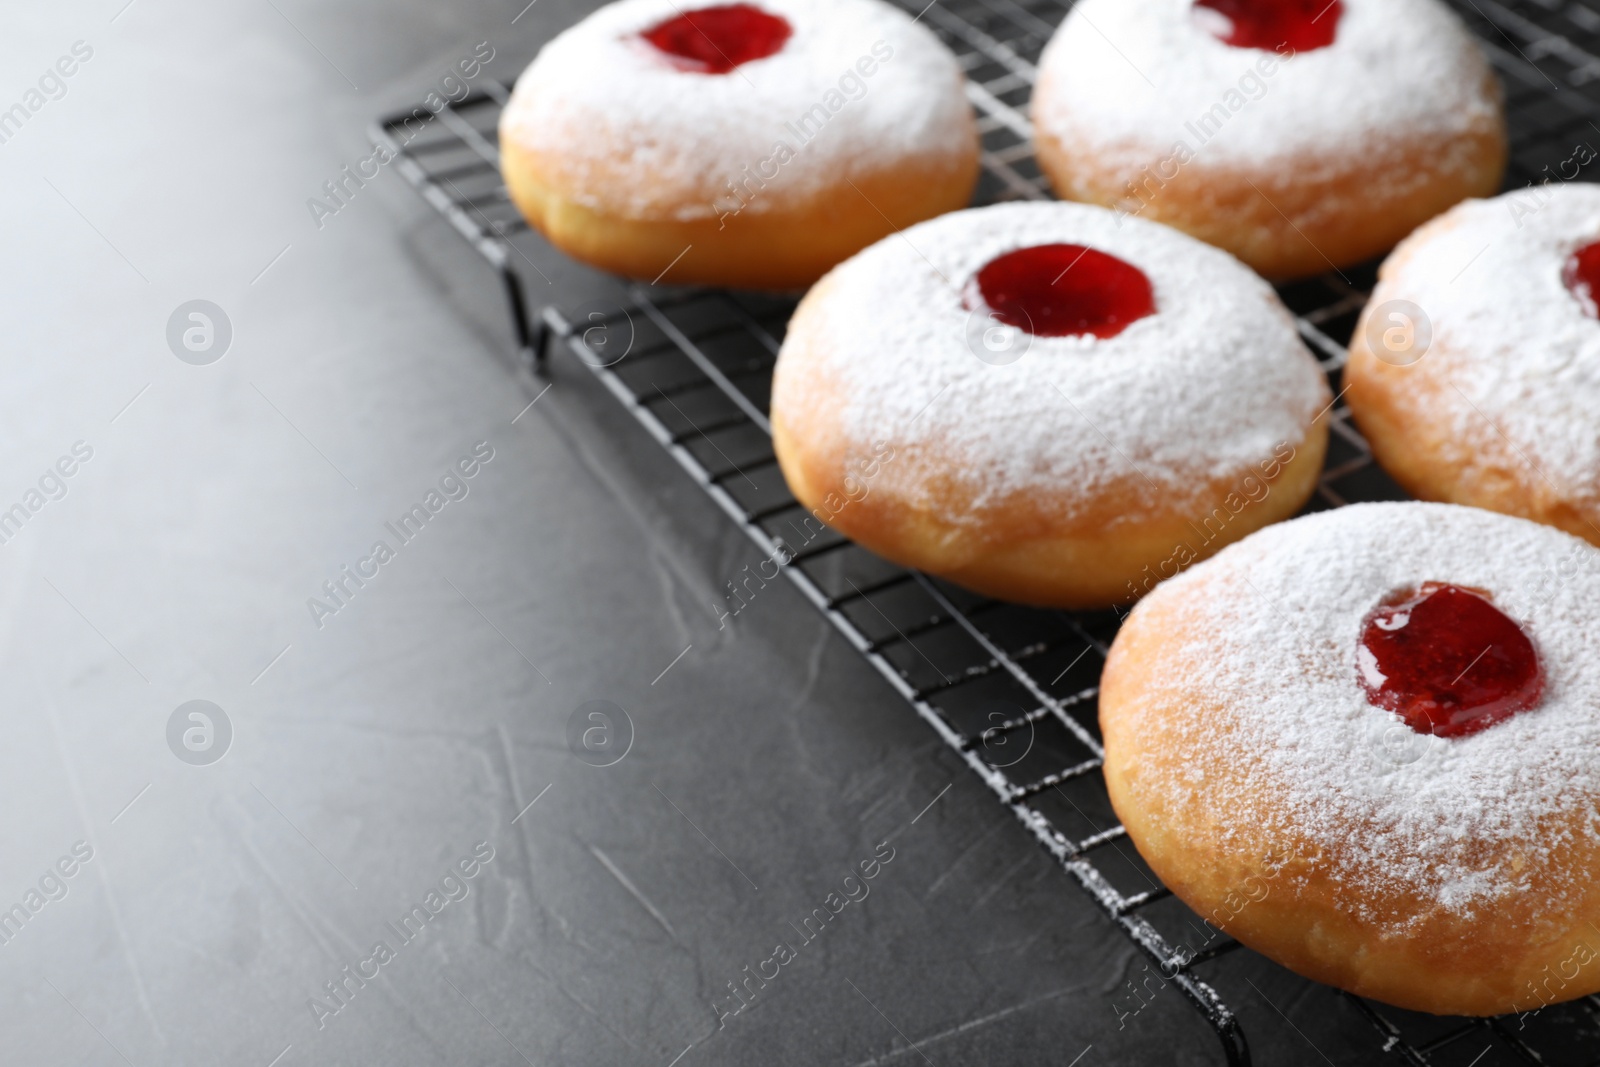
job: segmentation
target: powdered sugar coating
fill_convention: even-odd
[[[1163,226],[1080,204],[1026,202],[951,213],[882,240],[839,266],[822,282],[828,298],[809,306],[804,349],[786,341],[775,372],[774,407],[839,404],[846,451],[869,456],[877,439],[893,443],[897,459],[884,465],[873,486],[955,525],[974,525],[1019,493],[1058,501],[1066,518],[1115,486],[1161,508],[1209,499],[1208,479],[1230,478],[1271,458],[1282,443],[1297,447],[1328,398],[1325,380],[1271,287],[1228,254]],[[1157,310],[1112,338],[1008,336],[1027,351],[1017,361],[1000,366],[980,359],[985,319],[964,307],[961,292],[980,268],[1006,251],[1047,243],[1081,244],[1115,256],[1142,270],[1151,282]],[[962,510],[940,513],[934,486],[955,486]]]
[[[1334,860],[1350,911],[1367,922],[1404,924],[1437,909],[1467,917],[1528,893],[1536,916],[1569,917],[1592,872],[1562,869],[1554,860],[1568,848],[1594,848],[1600,781],[1600,550],[1551,527],[1475,509],[1443,504],[1393,503],[1350,505],[1264,529],[1158,588],[1139,611],[1179,605],[1179,627],[1187,637],[1163,649],[1160,687],[1207,694],[1206,720],[1181,724],[1186,759],[1229,771],[1203,778],[1179,769],[1155,784],[1174,808],[1217,813],[1224,846],[1266,834],[1293,835]],[[1449,739],[1416,736],[1396,715],[1370,705],[1357,678],[1357,648],[1364,618],[1388,594],[1435,580],[1484,590],[1534,641],[1547,679],[1543,703],[1475,735]],[[1417,902],[1412,915],[1364,914],[1363,900],[1385,895]]]
[[[1493,199],[1465,201],[1406,240],[1385,267],[1371,302],[1405,299],[1419,305],[1432,322],[1433,345],[1405,373],[1447,382],[1447,387],[1430,392],[1431,419],[1449,427],[1448,446],[1461,452],[1464,463],[1485,444],[1509,445],[1514,454],[1538,467],[1532,477],[1553,484],[1559,497],[1593,507],[1600,504],[1600,321],[1588,316],[1561,280],[1562,266],[1574,251],[1600,238],[1600,189],[1584,183],[1516,191]]]
[[[572,193],[587,206],[636,218],[687,220],[714,217],[737,206],[728,185],[747,180],[764,162],[795,195],[840,186],[841,180],[921,158],[959,157],[971,151],[970,111],[958,62],[930,31],[882,0],[759,0],[761,9],[789,20],[794,32],[779,52],[716,76],[679,70],[638,34],[687,10],[673,0],[621,0],[603,7],[547,44],[518,81],[502,122],[502,135],[568,169]],[[747,210],[757,214],[770,206],[771,197],[755,196]],[[793,157],[774,159],[780,143]]]
[[[1426,133],[1449,139],[1497,121],[1499,107],[1484,58],[1458,18],[1440,0],[1345,0],[1333,45],[1292,55],[1230,47],[1208,32],[1192,14],[1193,0],[1080,0],[1040,57],[1041,77],[1049,91],[1035,99],[1035,120],[1065,144],[1092,145],[1103,166],[1133,174],[1156,160],[1169,157],[1180,143],[1208,165],[1274,169],[1293,163],[1312,165],[1368,150],[1374,138],[1408,141]]]

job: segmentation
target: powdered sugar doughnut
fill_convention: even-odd
[[[1038,158],[1058,194],[1168,223],[1232,252],[1270,278],[1301,277],[1378,255],[1427,219],[1465,197],[1490,195],[1499,187],[1507,150],[1499,87],[1485,59],[1458,18],[1437,0],[1080,0],[1043,53],[1032,109]]]
[[[1305,975],[1405,1008],[1438,1013],[1484,1015],[1535,1008],[1600,990],[1600,760],[1600,550],[1553,528],[1476,509],[1412,502],[1347,506],[1265,529],[1159,588],[1136,607],[1117,635],[1102,678],[1100,709],[1110,798],[1151,869],[1190,907],[1252,948]]]
[[[1594,294],[1600,290],[1600,187],[1573,184],[1525,190],[1490,200],[1465,202],[1408,237],[1380,268],[1380,280],[1353,338],[1345,378],[1350,406],[1380,463],[1412,494],[1429,499],[1471,504],[1552,524],[1600,545],[1600,321],[1595,317]]]
[[[501,167],[511,196],[529,220],[563,251],[610,271],[653,280],[670,267],[666,281],[777,288],[808,285],[834,264],[893,230],[967,204],[978,174],[978,135],[957,61],[931,32],[882,0],[774,0],[685,8],[673,0],[623,0],[606,6],[549,42],[521,77],[500,121]]]
[[[775,450],[791,489],[813,515],[885,557],[1007,599],[1047,605],[1088,606],[1133,599],[1164,577],[1250,531],[1294,513],[1312,492],[1326,446],[1327,385],[1272,288],[1229,255],[1155,223],[1119,219],[1104,209],[1061,202],[1000,205],[946,215],[881,241],[834,269],[809,292],[793,316],[775,368],[771,407]]]

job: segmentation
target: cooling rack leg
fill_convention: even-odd
[[[1173,975],[1173,980],[1183,994],[1198,1010],[1215,1032],[1220,1042],[1229,1067],[1252,1067],[1252,1059],[1244,1033],[1237,1018],[1217,1001],[1215,993],[1191,973],[1181,970]],[[1118,923],[1137,941],[1141,941],[1136,928],[1129,925],[1125,917]]]
[[[1230,1067],[1250,1067],[1252,1062],[1244,1034],[1236,1019],[1231,1019],[1218,1032]]]
[[[547,339],[548,329],[542,318],[536,327],[530,326],[522,285],[518,274],[508,266],[502,266],[500,272],[507,298],[512,321],[513,335],[517,345],[520,362],[532,373],[543,377],[546,369]]]
[[[534,374],[540,377],[548,377],[548,355],[553,334],[549,323],[542,315],[535,326],[533,345],[533,363],[531,368]]]

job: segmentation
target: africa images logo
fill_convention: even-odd
[[[624,709],[612,702],[604,700],[590,700],[580,705],[569,717],[567,727],[568,749],[581,761],[593,767],[601,768],[613,766],[624,758],[631,749],[634,737],[634,728],[631,718]]]
[[[414,503],[395,520],[384,522],[384,529],[394,543],[387,538],[375,540],[368,554],[358,559],[354,565],[342,564],[333,578],[324,581],[322,588],[325,599],[314,596],[307,598],[306,604],[311,620],[320,631],[328,620],[348,607],[359,592],[382,573],[382,569],[398,557],[400,550],[419,537],[428,524],[451,503],[465,500],[470,492],[470,481],[496,456],[493,447],[486,441],[478,441],[469,454],[462,456],[438,478],[436,487],[430,487],[418,502]]]
[[[70,880],[94,857],[94,849],[86,842],[80,840],[72,845],[68,854],[64,854],[38,878],[36,887],[30,887],[22,896],[20,901],[6,910],[0,905],[0,945],[8,945],[34,917],[48,905],[64,899],[70,891]]]
[[[224,756],[230,747],[233,735],[231,720],[221,707],[210,701],[197,699],[188,701],[174,710],[169,717],[166,730],[166,737],[169,748],[178,759],[193,766],[205,766],[216,762]]]
[[[366,956],[354,963],[345,965],[335,978],[323,982],[323,993],[307,999],[306,1004],[316,1021],[318,1030],[325,1029],[328,1020],[340,1014],[367,983],[379,977],[382,968],[391,964],[399,957],[399,951],[419,938],[433,921],[451,904],[464,900],[470,895],[472,882],[497,855],[489,841],[479,841],[469,855],[462,857],[443,874],[433,886],[397,920],[385,923],[385,936],[376,941]]]
[[[220,306],[208,300],[194,299],[180,305],[170,314],[166,328],[166,338],[169,348],[178,359],[195,366],[205,366],[220,360],[230,347],[232,338],[231,320]]]

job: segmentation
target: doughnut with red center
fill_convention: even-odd
[[[1041,166],[1059,195],[1162,221],[1230,251],[1269,278],[1298,277],[1356,263],[1383,252],[1421,223],[1465,197],[1490,195],[1499,187],[1507,152],[1500,91],[1491,69],[1462,23],[1438,0],[1084,0],[1075,6],[1044,51],[1032,103],[1036,147]]]
[[[1406,239],[1382,265],[1377,286],[1351,341],[1346,377],[1349,404],[1378,461],[1409,493],[1427,499],[1474,505],[1548,523],[1600,545],[1600,327],[1594,297],[1600,273],[1600,187],[1571,184],[1524,190],[1490,200],[1464,202]]]
[[[1327,384],[1272,288],[1229,255],[1160,225],[1077,204],[1029,202],[952,213],[883,240],[834,269],[813,288],[796,310],[779,354],[770,403],[774,446],[789,487],[812,516],[892,560],[1003,598],[1036,604],[1086,607],[1130,600],[1192,561],[1300,508],[1314,488],[1326,445]]]
[[[623,0],[607,5],[548,43],[521,77],[500,121],[501,167],[511,197],[532,225],[572,256],[613,272],[651,280],[780,289],[807,286],[837,262],[896,229],[967,204],[978,175],[978,136],[958,62],[929,30],[881,0],[772,0],[693,7],[670,0]]]
[[[1600,550],[1554,528],[1473,508],[1409,502],[1347,506],[1265,529],[1156,589],[1131,612],[1110,649],[1099,696],[1108,790],[1130,837],[1152,869],[1189,907],[1251,948],[1308,977],[1404,1008],[1443,1014],[1487,1015],[1534,1008],[1600,991],[1600,726]]]

